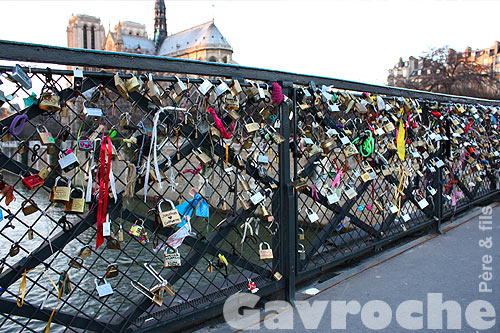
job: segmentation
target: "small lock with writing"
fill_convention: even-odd
[[[348,189],[345,192],[346,197],[350,200],[357,196],[357,193],[355,189],[351,185],[347,185]]]
[[[104,282],[100,285],[99,286],[99,281],[96,277],[95,279],[95,283],[97,292],[100,298],[103,298],[111,295],[112,293],[113,295],[113,290],[111,284],[107,282],[105,278],[101,280]]]
[[[39,140],[41,144],[46,146],[55,143],[55,139],[53,138],[51,134],[45,126],[41,125],[42,126],[37,126],[36,129]]]
[[[93,141],[88,139],[82,139],[78,141],[78,147],[80,151],[92,151],[94,148]]]
[[[22,179],[22,182],[28,190],[36,189],[37,188],[41,187],[44,183],[44,179],[38,174],[33,174],[35,175],[30,175]]]
[[[261,260],[272,259],[273,259],[273,252],[268,242],[261,242],[259,246],[259,255]],[[263,246],[264,245],[268,248],[263,248]]]
[[[71,184],[69,177],[63,176],[58,176],[55,181],[54,185],[52,188],[49,199],[52,202],[67,202],[70,200]],[[63,177],[66,178],[66,185],[61,185],[59,184]]]
[[[38,211],[38,208],[35,202],[31,199],[27,199],[25,200],[24,200],[22,204],[21,203],[23,214],[26,216],[30,215]]]
[[[170,227],[178,224],[182,223],[182,220],[179,213],[175,207],[174,203],[170,200],[166,199],[161,199],[158,203],[158,211],[160,219],[164,228]],[[170,210],[164,212],[161,206],[165,201],[170,204]]]
[[[212,161],[212,159],[205,153],[198,149],[198,151],[193,151],[196,157],[202,165],[206,165],[211,163]]]
[[[78,188],[73,188],[70,192],[70,200],[65,204],[64,211],[68,213],[70,213],[79,214],[84,213],[85,205],[85,199],[84,192],[82,188],[76,187]]]
[[[177,267],[181,266],[181,258],[180,254],[176,248],[175,250],[167,247],[167,249],[164,253],[164,268]]]

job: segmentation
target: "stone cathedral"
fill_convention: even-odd
[[[232,58],[233,49],[215,25],[213,20],[177,33],[167,35],[166,10],[164,0],[156,0],[155,11],[154,36],[151,40],[146,31],[146,25],[128,21],[120,22],[114,27],[114,32],[110,31],[106,34],[100,18],[87,15],[73,15],[69,21],[67,31],[68,47],[111,51],[171,57],[225,63],[235,63]]]

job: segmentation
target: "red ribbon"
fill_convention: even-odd
[[[196,168],[198,169],[187,169],[183,170],[183,174],[189,173],[193,173],[191,174],[195,175],[202,171],[202,166],[200,163],[198,167]]]
[[[207,112],[212,114],[216,126],[219,130],[221,133],[222,137],[226,139],[230,139],[233,132],[234,131],[232,131],[235,125],[236,124],[232,124],[230,128],[231,132],[228,133],[224,127],[224,126],[221,120],[217,115],[215,111],[211,106],[210,108],[208,108]]]
[[[469,130],[473,122],[473,120],[471,120],[467,126],[465,130],[464,134],[468,134],[467,133]]]
[[[103,230],[103,223],[105,222],[107,211],[107,205],[109,194],[109,173],[110,175],[112,152],[111,139],[108,135],[102,141],[99,160],[100,164],[99,169],[99,192],[97,212],[97,228],[96,245],[96,249],[100,247],[104,241]],[[107,160],[106,157],[106,150],[107,152]]]

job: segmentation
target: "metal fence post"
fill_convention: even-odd
[[[289,142],[290,134],[290,121],[289,117],[290,109],[290,100],[286,102],[281,103],[279,112],[281,121],[280,134],[286,139],[279,147],[279,170],[280,188],[281,204],[280,211],[281,219],[280,224],[281,254],[280,258],[283,275],[285,282],[285,299],[289,302],[293,304],[295,300],[295,283],[296,271],[295,267],[296,241],[296,222],[295,218],[293,189],[291,184],[290,171],[291,167],[290,158],[290,146]],[[281,82],[284,95],[289,96],[294,92],[292,83],[286,82]]]
[[[443,214],[443,195],[442,172],[442,168],[437,168],[434,179],[434,185],[437,191],[434,200],[434,217],[435,221],[433,231],[440,234],[443,233],[441,227],[441,222]],[[442,158],[444,156],[439,156]]]

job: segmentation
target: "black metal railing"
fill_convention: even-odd
[[[41,331],[51,317],[52,330],[126,331],[149,330],[167,325],[171,330],[181,330],[221,313],[222,303],[232,294],[257,287],[260,296],[277,295],[293,301],[297,284],[303,283],[348,260],[376,250],[390,242],[428,227],[439,229],[441,222],[477,203],[494,197],[497,191],[498,137],[495,115],[500,101],[476,99],[238,66],[157,57],[73,49],[0,41],[0,59],[32,64],[21,68],[33,82],[31,90],[13,77],[13,62],[0,66],[6,116],[0,121],[3,141],[0,157],[3,223],[0,235],[4,245],[0,250],[3,270],[0,274],[2,329],[10,331]],[[71,203],[49,200],[58,176],[69,177],[73,197]],[[111,174],[116,185],[110,189],[107,206],[103,203],[106,177],[107,136],[113,144]],[[102,246],[96,248],[96,240],[103,232],[97,222],[101,207],[106,207],[112,227]],[[399,155],[396,132],[401,122],[406,129],[404,161]],[[41,63],[100,69],[84,71],[80,85],[74,70],[52,65],[43,69]],[[74,167],[64,168],[59,162],[71,149],[75,154]],[[182,217],[182,223],[169,223],[162,211]],[[40,185],[32,187],[27,180],[41,181],[37,174],[44,176]],[[43,131],[51,132],[52,141],[43,142]],[[107,296],[102,285],[108,283],[113,292]],[[84,194],[85,204],[81,210],[77,200]],[[25,117],[25,126],[12,126]],[[52,112],[39,102],[52,104]]]

